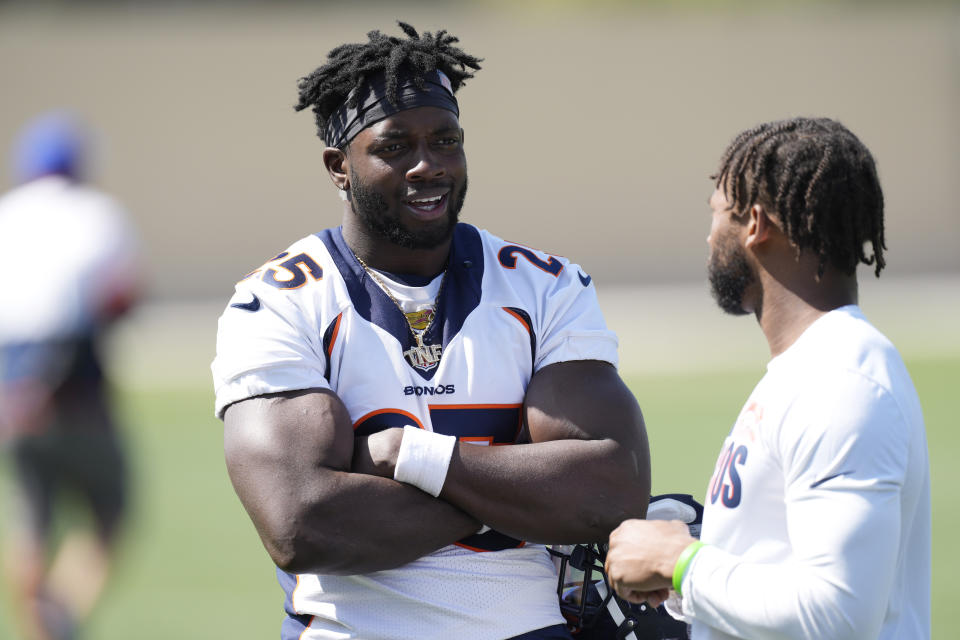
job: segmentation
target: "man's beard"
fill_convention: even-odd
[[[448,214],[445,219],[418,231],[413,231],[404,227],[399,217],[389,215],[389,206],[381,193],[368,186],[354,174],[352,178],[350,191],[352,207],[366,227],[372,232],[398,246],[408,249],[432,249],[442,244],[450,238],[459,218],[459,213],[464,203],[467,190],[467,180],[465,176],[460,192],[456,193],[451,189],[449,195]]]
[[[718,306],[725,312],[734,315],[744,315],[750,312],[744,309],[743,302],[746,290],[756,281],[756,277],[750,266],[742,249],[738,246],[733,249],[720,249],[713,251],[708,262],[708,277],[711,289],[711,293]]]

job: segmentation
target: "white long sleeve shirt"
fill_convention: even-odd
[[[769,362],[768,372],[753,391],[725,442],[706,496],[702,540],[710,544],[697,554],[683,581],[682,613],[692,621],[694,640],[716,640],[732,638],[905,639],[930,638],[931,513],[928,456],[924,425],[918,397],[902,360],[893,345],[868,323],[857,306],[847,306],[820,317],[789,349]]]

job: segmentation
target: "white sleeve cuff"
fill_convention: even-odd
[[[616,367],[618,363],[618,341],[616,335],[612,331],[604,330],[569,332],[550,340],[539,348],[537,370],[558,362],[586,360],[595,360],[607,362]]]
[[[304,366],[287,366],[283,367],[271,367],[246,373],[217,385],[215,391],[216,400],[215,407],[215,415],[222,419],[226,407],[235,402],[264,394],[315,388],[330,389],[329,384],[322,374],[312,367]]]

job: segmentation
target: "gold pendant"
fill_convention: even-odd
[[[413,312],[405,313],[406,318],[409,325],[413,330],[422,332],[430,326],[434,316],[434,309],[430,307]]]

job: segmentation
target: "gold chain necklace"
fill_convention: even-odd
[[[433,302],[433,312],[424,329],[416,329],[401,304],[392,293],[389,287],[376,272],[351,250],[355,258],[367,274],[371,277],[394,304],[402,314],[415,341],[416,345],[404,353],[411,365],[422,370],[430,370],[439,363],[442,353],[442,345],[432,345],[428,346],[424,344],[423,337],[430,329],[437,315],[439,300],[443,290],[448,270],[444,271],[437,294]]]

